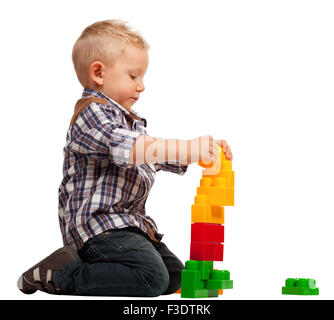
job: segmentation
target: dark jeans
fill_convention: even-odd
[[[151,297],[173,293],[181,287],[181,272],[184,267],[182,263],[167,247],[163,242],[155,243],[147,239],[144,235],[129,228],[113,230],[100,234],[87,241],[79,252],[80,259],[74,261],[69,264],[60,275],[60,284],[64,294],[75,295],[110,296],[126,296]]]

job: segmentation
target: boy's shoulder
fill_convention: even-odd
[[[87,121],[93,124],[97,121],[101,124],[112,123],[121,125],[125,125],[127,123],[131,125],[133,121],[139,122],[141,126],[146,127],[147,123],[146,119],[137,112],[133,110],[128,110],[112,99],[101,92],[86,88],[85,88],[83,92],[82,96],[77,102],[75,107],[75,111],[71,121],[71,125],[80,124],[84,125],[83,122],[87,123]],[[76,121],[80,118],[81,121]]]
[[[96,117],[101,120],[101,117],[105,121],[114,121],[112,122],[118,121],[122,122],[122,114],[120,110],[115,105],[111,103],[107,100],[103,98],[95,97],[85,97],[78,100],[75,106],[74,113],[71,120],[71,124],[72,126],[77,123],[78,118],[84,118],[91,119]]]
[[[94,101],[89,105],[91,109],[92,108],[97,112],[101,112],[101,108],[104,112],[110,113],[114,119],[124,124],[125,122],[132,123],[132,121],[136,121],[140,123],[142,126],[146,127],[147,123],[146,119],[137,112],[134,110],[128,110],[123,107],[116,102],[112,100],[108,100],[107,102],[103,101],[103,102]]]

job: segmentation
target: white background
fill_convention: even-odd
[[[84,28],[94,22],[106,19],[122,19],[141,32],[150,45],[150,63],[145,79],[146,90],[133,109],[147,118],[149,135],[167,138],[189,139],[208,134],[228,141],[234,154],[233,168],[236,174],[235,207],[225,207],[225,247],[224,262],[215,262],[215,268],[230,270],[235,289],[226,291],[217,299],[334,299],[334,269],[333,143],[334,71],[334,5],[332,1],[268,1],[85,1],[30,1],[2,1],[0,12],[1,56],[1,233],[0,299],[93,299],[89,297],[54,296],[39,292],[31,296],[24,295],[16,288],[16,281],[21,273],[62,245],[58,219],[58,188],[62,178],[63,147],[66,133],[76,100],[80,98],[82,90],[76,78],[71,59],[72,46]],[[201,176],[201,168],[192,163],[184,177],[160,171],[147,202],[147,212],[156,222],[167,246],[184,262],[189,259],[191,208]],[[315,279],[320,290],[319,297],[281,296],[281,289],[287,277],[303,277]],[[175,294],[154,299],[181,299]]]

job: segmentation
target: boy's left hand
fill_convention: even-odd
[[[232,154],[231,150],[229,146],[225,140],[224,140],[219,139],[214,141],[217,143],[221,148],[222,146],[222,149],[227,159],[227,160],[232,161]]]

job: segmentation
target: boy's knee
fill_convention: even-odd
[[[167,289],[163,294],[166,295],[174,293],[180,289],[181,288],[182,276],[182,270],[184,270],[184,266],[181,262],[177,265],[175,265],[173,270],[172,273],[170,273],[169,285]]]
[[[147,288],[147,296],[158,296],[163,294],[167,289],[169,285],[170,281],[170,279],[168,271],[164,264],[162,265],[164,266],[157,266],[149,275],[143,276],[146,278]]]
[[[150,285],[151,289],[152,289],[152,293],[154,296],[158,296],[163,294],[167,289],[169,285],[170,280],[168,271],[165,266],[164,268],[161,268],[160,272],[156,273]]]

